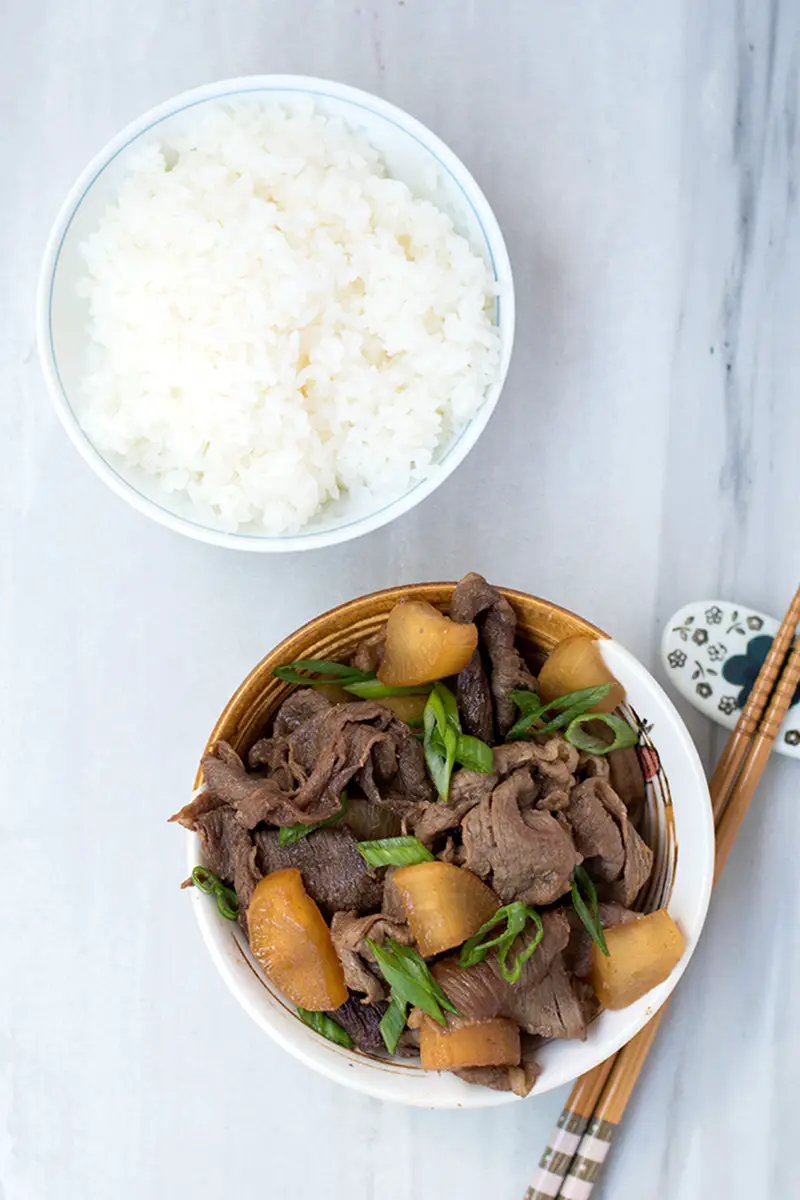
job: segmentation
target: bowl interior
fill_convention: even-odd
[[[595,627],[574,614],[536,598],[501,589],[516,609],[519,635],[534,653],[546,652],[566,636],[585,633],[603,639],[603,655],[628,692],[629,717],[639,724],[648,762],[646,831],[657,861],[643,907],[653,908],[666,903],[686,936],[687,952],[670,978],[636,1004],[618,1012],[603,1012],[591,1025],[586,1042],[552,1042],[542,1048],[539,1058],[543,1069],[533,1094],[539,1094],[566,1082],[596,1065],[632,1037],[667,997],[688,962],[702,927],[710,893],[713,864],[713,832],[707,786],[702,768],[688,734],[672,704],[648,673],[630,654]],[[195,911],[211,955],[237,998],[260,1026],[297,1057],[332,1078],[383,1099],[431,1107],[483,1107],[506,1103],[516,1097],[465,1084],[454,1076],[423,1071],[415,1060],[392,1061],[334,1046],[302,1024],[290,1005],[259,971],[239,930],[219,916],[215,906],[193,891]],[[223,739],[246,753],[292,688],[272,677],[272,667],[302,658],[337,658],[350,652],[362,638],[377,631],[399,598],[425,599],[447,612],[454,584],[431,584],[392,589],[353,601],[314,620],[267,655],[236,692],[219,719],[206,748]],[[188,843],[190,867],[202,860],[199,837],[190,833]],[[195,789],[203,782],[198,768]]]
[[[39,337],[45,370],[62,417],[75,443],[109,483],[137,507],[168,523],[178,520],[188,534],[203,537],[203,531],[220,534],[218,540],[248,548],[253,541],[285,550],[289,541],[302,548],[319,545],[321,536],[337,531],[337,541],[357,534],[366,520],[372,529],[417,502],[462,458],[486,423],[499,394],[509,362],[513,332],[513,294],[510,266],[499,228],[482,193],[458,159],[438,139],[415,120],[377,98],[343,86],[299,77],[255,77],[206,87],[174,99],[129,126],[101,152],[76,183],[56,223],[46,255],[40,289]],[[249,96],[265,97],[290,109],[312,97],[317,108],[327,115],[340,117],[351,127],[364,134],[379,151],[391,175],[407,183],[417,197],[429,199],[446,212],[493,272],[498,291],[495,318],[501,332],[502,358],[500,373],[477,416],[442,447],[432,473],[402,495],[350,494],[330,504],[298,535],[269,536],[252,529],[227,533],[213,512],[201,512],[183,496],[167,496],[150,475],[112,455],[101,455],[80,428],[80,383],[91,363],[87,302],[77,294],[76,284],[86,274],[80,246],[96,226],[129,169],[134,150],[195,124],[203,106]]]

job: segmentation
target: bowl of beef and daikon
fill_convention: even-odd
[[[632,653],[584,619],[541,598],[497,586],[472,573],[459,582],[402,586],[356,599],[313,620],[266,655],[229,700],[206,744],[189,803],[173,818],[188,829],[189,889],[205,944],[231,991],[261,1029],[312,1069],[378,1098],[427,1107],[485,1107],[543,1093],[589,1070],[629,1040],[665,1002],[694,952],[705,918],[712,883],[714,835],[707,782],[691,738],[667,695]]]

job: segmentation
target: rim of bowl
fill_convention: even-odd
[[[492,415],[505,383],[513,349],[515,326],[515,296],[510,259],[500,226],[480,186],[458,156],[422,122],[389,102],[360,89],[317,77],[298,75],[252,75],[221,80],[179,93],[135,118],[106,143],[81,172],[67,194],[48,236],[38,279],[36,326],[40,362],[52,404],[72,443],[100,479],[134,509],[175,532],[209,544],[252,552],[284,552],[310,550],[345,542],[373,531],[406,513],[435,491],[457,468],[477,442]],[[481,228],[495,281],[503,281],[504,293],[498,300],[497,319],[501,356],[498,377],[488,389],[479,412],[465,424],[432,472],[399,496],[370,513],[329,530],[301,532],[286,536],[218,530],[175,513],[154,499],[145,496],[100,453],[81,426],[61,380],[53,340],[51,318],[52,295],[61,252],[73,220],[87,194],[106,167],[136,139],[175,113],[211,101],[231,96],[271,91],[294,91],[343,101],[384,118],[417,141],[434,156],[460,189]]]
[[[299,1021],[286,1001],[281,1006],[294,1018],[290,1023],[283,1020],[283,1013],[259,1004],[242,984],[241,958],[264,989],[273,995],[234,935],[231,939],[239,959],[222,942],[233,930],[193,888],[192,902],[201,935],[212,960],[232,994],[256,1024],[293,1057],[332,1080],[382,1100],[429,1108],[489,1108],[519,1100],[517,1096],[455,1081],[438,1096],[433,1081],[450,1080],[446,1073],[390,1069],[391,1061],[349,1052],[326,1041]],[[690,919],[683,918],[681,927],[686,939],[685,953],[667,979],[630,1007],[637,1010],[614,1037],[608,1037],[577,1069],[567,1064],[548,1081],[546,1089],[534,1087],[531,1097],[542,1095],[593,1068],[635,1036],[666,1001],[681,978],[695,950],[705,922],[712,887],[714,860],[714,831],[707,780],[699,755],[683,720],[667,694],[639,660],[609,635],[572,611],[526,592],[497,588],[512,603],[521,600],[539,603],[549,614],[561,614],[579,623],[600,640],[607,663],[644,687],[657,705],[662,725],[656,747],[669,740],[685,764],[687,774],[684,786],[698,800],[696,822],[692,832],[700,863],[692,882],[692,908]],[[304,624],[271,649],[247,675],[225,706],[207,742],[205,753],[236,709],[249,683],[312,631],[360,608],[368,609],[371,601],[453,587],[452,583],[401,585],[347,601]],[[189,871],[197,863],[201,847],[199,836],[188,830],[185,844]],[[197,789],[202,773],[198,765],[193,787]]]

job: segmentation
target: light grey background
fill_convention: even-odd
[[[338,601],[394,582],[457,577],[470,568],[580,610],[656,669],[660,627],[689,598],[731,597],[780,616],[797,584],[800,538],[798,517],[800,242],[796,202],[800,9],[796,3],[590,0],[231,0],[227,3],[99,0],[5,2],[0,17],[3,170],[0,191],[1,651],[0,1196],[5,1200],[148,1200],[192,1195],[350,1200],[519,1200],[566,1092],[488,1113],[424,1113],[376,1103],[322,1081],[270,1043],[238,1009],[211,967],[178,884],[183,872],[183,837],[164,820],[187,796],[199,750],[225,699],[258,658],[292,628]],[[477,450],[431,500],[389,528],[337,549],[290,558],[239,555],[189,542],[150,524],[104,490],[73,451],[49,407],[36,359],[33,304],[37,266],[50,223],[76,173],[122,124],[173,93],[216,78],[259,72],[315,73],[362,87],[405,107],[449,142],[482,184],[505,232],[515,273],[519,316],[515,356],[501,404]],[[797,1195],[800,964],[795,854],[800,834],[797,764],[774,761],[712,907],[705,938],[658,1037],[601,1192],[614,1200]],[[688,718],[708,762],[721,742],[702,718]]]

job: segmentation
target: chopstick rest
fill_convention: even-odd
[[[725,728],[734,728],[780,624],[778,619],[734,602],[720,600],[693,601],[678,610],[666,624],[662,640],[662,661],[669,683],[700,712]],[[800,760],[800,688],[781,725],[774,748],[779,753]]]

